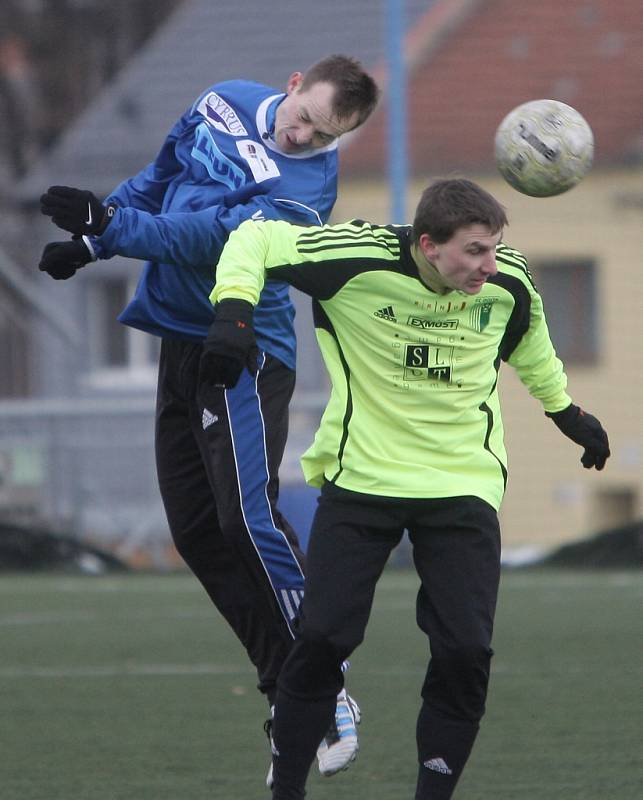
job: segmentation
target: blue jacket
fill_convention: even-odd
[[[216,264],[229,233],[247,219],[281,219],[301,225],[320,225],[327,221],[337,196],[337,144],[305,154],[286,155],[279,152],[271,138],[276,108],[285,95],[258,83],[238,80],[216,84],[204,92],[174,126],[155,160],[137,175],[121,183],[104,201],[119,206],[103,236],[91,239],[97,258],[109,258],[117,254],[146,260],[134,297],[118,318],[124,323],[158,336],[202,341],[212,321],[212,308],[209,297],[215,282]],[[294,309],[284,282],[268,282],[255,311],[255,326],[259,345],[293,369],[295,365]]]

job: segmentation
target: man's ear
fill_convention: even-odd
[[[433,241],[428,233],[424,233],[420,235],[418,242],[421,250],[424,255],[429,261],[433,261],[438,252],[437,245]]]
[[[302,72],[294,72],[289,78],[286,87],[287,94],[291,94],[298,89],[302,82],[304,77]]]

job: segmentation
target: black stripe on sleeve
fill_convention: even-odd
[[[361,273],[382,270],[409,274],[419,279],[416,267],[410,255],[409,238],[410,226],[389,227],[375,226],[359,220],[341,225],[307,229],[297,237],[297,248],[303,257],[300,263],[277,265],[271,267],[267,276],[269,280],[281,280],[318,300],[329,300],[348,282]],[[311,257],[316,253],[330,252],[344,250],[343,256],[308,261],[307,256]],[[373,256],[373,249],[382,251],[382,258]],[[346,251],[354,251],[350,256],[346,257]]]
[[[391,271],[395,270],[395,262],[370,258],[368,259],[357,257],[353,259],[326,259],[322,262],[310,262],[294,265],[286,265],[271,267],[267,277],[271,280],[277,280],[284,281],[304,293],[319,300],[328,300],[341,290],[351,279],[364,272],[386,270]]]
[[[498,355],[503,361],[507,361],[529,328],[530,323],[531,297],[529,291],[523,282],[518,278],[503,272],[499,272],[489,279],[489,283],[499,285],[511,294],[514,300],[514,306],[506,327],[505,332],[499,346]]]
[[[502,264],[512,267],[521,271],[525,276],[536,292],[537,290],[533,278],[529,270],[527,260],[520,252],[502,243],[496,249],[496,260]]]

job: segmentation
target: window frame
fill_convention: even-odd
[[[530,263],[530,271],[543,302],[545,315],[552,340],[558,356],[567,366],[592,367],[599,363],[601,355],[599,331],[600,327],[599,321],[601,310],[599,303],[598,282],[599,266],[594,256],[553,256],[534,259]]]

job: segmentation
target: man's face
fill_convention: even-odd
[[[448,288],[473,295],[479,293],[487,279],[498,272],[495,260],[495,250],[502,237],[502,231],[492,234],[487,226],[478,224],[459,228],[449,241],[441,244],[434,243],[428,234],[421,234],[419,242],[425,256],[437,270]]]
[[[335,90],[332,84],[325,82],[314,83],[306,90],[301,90],[302,73],[294,73],[288,81],[286,98],[280,103],[276,111],[274,139],[280,150],[288,155],[328,146],[339,136],[347,132],[357,125],[357,111],[348,120],[340,120],[333,111],[332,102]]]

